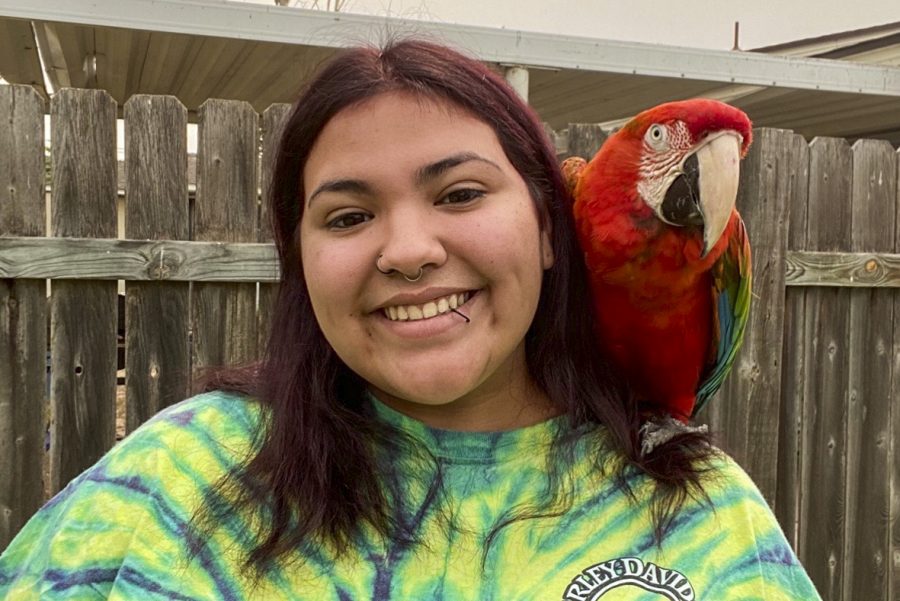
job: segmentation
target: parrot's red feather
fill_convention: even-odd
[[[609,139],[594,158],[581,172],[574,190],[574,214],[590,277],[600,345],[618,369],[622,371],[650,412],[665,412],[687,422],[694,409],[698,385],[717,358],[709,356],[718,335],[714,304],[712,267],[723,254],[738,228],[743,235],[743,224],[734,210],[721,237],[704,257],[702,233],[695,228],[669,226],[640,198],[638,187],[644,135],[650,125],[676,119],[685,123],[696,141],[723,128],[739,132],[742,140],[741,155],[745,153],[751,139],[750,121],[740,110],[714,101],[698,100],[663,105],[640,114]]]

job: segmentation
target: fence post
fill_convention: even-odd
[[[51,324],[51,399],[52,415],[51,438],[51,492],[55,493],[75,476],[94,463],[114,444],[117,347],[117,283],[112,281],[57,280],[52,285]],[[117,233],[116,103],[104,90],[61,89],[51,100],[52,154],[52,235],[58,237],[115,238]]]
[[[0,550],[6,547],[18,531],[43,502],[44,430],[46,403],[46,357],[47,345],[46,282],[38,279],[5,280],[0,285],[0,365],[0,483]],[[0,236],[43,236],[45,232],[44,167],[44,101],[31,86],[0,86],[0,222]]]
[[[846,441],[845,400],[847,385],[847,360],[849,329],[849,289],[815,288],[806,291],[806,319],[804,339],[804,362],[803,419],[801,445],[801,483],[800,524],[797,553],[825,601],[841,599],[843,585],[844,542],[843,511],[845,484]],[[850,237],[851,214],[850,210],[852,153],[845,139],[817,138],[810,144],[809,204],[807,215],[806,251],[841,251]]]
[[[260,167],[261,173],[261,198],[258,237],[258,242],[272,242],[271,216],[270,211],[270,190],[278,146],[290,112],[290,104],[275,104],[266,109],[262,117],[262,158]],[[270,330],[272,310],[277,292],[278,284],[259,283],[259,298],[257,310],[258,320],[258,348],[261,355],[265,348]]]
[[[590,124],[570,123],[568,126],[568,157],[578,156],[590,161],[606,140],[609,135],[597,124]]]
[[[889,466],[890,401],[893,330],[885,325],[893,323],[893,297],[876,288],[850,290],[850,337],[848,375],[849,393],[847,413],[847,492],[845,508],[845,544],[844,599],[876,599],[883,595],[888,583],[887,575],[890,544],[890,533],[887,521],[876,517],[890,515]],[[892,248],[896,233],[895,227],[897,167],[893,149],[887,141],[860,140],[853,145],[851,252],[880,251]]]
[[[799,287],[785,287],[784,333],[781,368],[781,401],[779,417],[777,484],[776,488],[775,513],[792,547],[796,550],[798,541],[800,490],[800,435],[803,419],[802,409],[805,372],[805,357],[806,289]],[[787,249],[792,250],[805,249],[807,232],[807,210],[809,203],[809,146],[802,136],[795,134],[791,141],[790,152],[792,157],[787,175],[790,179],[790,191],[786,199],[788,207],[788,230]]]
[[[891,377],[890,412],[891,435],[889,445],[890,464],[888,468],[889,472],[890,510],[888,517],[888,523],[891,529],[888,562],[890,573],[888,585],[888,599],[895,601],[900,598],[900,460],[897,455],[900,451],[900,289],[894,289],[892,293],[893,301],[893,345],[891,354],[893,358]],[[894,253],[900,253],[900,150],[894,154],[898,175],[896,183],[897,195],[894,202],[895,212],[895,222],[898,226],[895,232],[894,245]]]
[[[170,96],[135,95],[127,101],[124,108],[125,128],[125,145],[126,207],[125,238],[140,240],[157,239],[188,240],[190,232],[187,167],[187,111],[177,98]],[[126,282],[126,432],[131,432],[159,410],[186,397],[190,392],[189,284],[184,282]],[[166,257],[160,256],[159,269],[166,270]]]
[[[750,474],[771,506],[775,503],[776,495],[784,294],[784,261],[787,237],[787,198],[790,194],[791,176],[795,168],[790,152],[793,144],[793,132],[765,128],[754,131],[754,142],[742,165],[737,207],[747,227],[752,249],[752,302],[743,344],[730,374],[716,398],[709,403],[708,417],[713,431],[721,434],[721,444]]]
[[[245,102],[210,99],[199,108],[198,140],[197,189],[193,215],[193,239],[205,241],[256,242],[258,234],[257,170],[259,146],[258,116],[250,105]],[[193,367],[218,366],[249,362],[257,357],[256,284],[198,283],[193,286],[191,303],[193,343],[192,353]]]

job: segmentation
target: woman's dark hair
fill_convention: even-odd
[[[284,555],[315,540],[342,552],[364,522],[386,537],[406,536],[392,516],[389,498],[382,486],[371,443],[391,440],[363,412],[365,383],[336,356],[317,325],[303,275],[298,235],[304,203],[302,173],[315,141],[327,123],[340,111],[386,92],[401,91],[460,107],[492,127],[507,157],[529,187],[544,229],[550,232],[555,260],[553,267],[545,271],[536,315],[526,335],[527,364],[533,380],[575,425],[603,424],[614,455],[623,459],[618,474],[637,468],[657,480],[654,507],[658,540],[684,500],[699,487],[700,465],[710,452],[702,437],[679,437],[642,458],[639,447],[640,415],[632,398],[598,354],[592,338],[593,322],[585,270],[575,235],[568,196],[558,166],[556,154],[536,114],[500,77],[479,61],[437,44],[418,40],[400,40],[379,48],[361,47],[341,51],[318,72],[295,103],[279,145],[270,193],[274,236],[281,262],[282,276],[265,356],[257,366],[223,371],[210,379],[207,388],[232,389],[255,397],[265,408],[255,454],[216,486],[194,523],[214,528],[217,515],[238,509],[261,512],[259,536],[246,564],[259,572]]]

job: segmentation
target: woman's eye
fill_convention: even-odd
[[[331,229],[347,229],[354,226],[369,220],[370,216],[364,213],[355,212],[357,213],[347,213],[339,216],[329,221],[326,225]]]
[[[440,200],[438,204],[463,204],[484,196],[484,192],[476,189],[459,189],[449,193]]]

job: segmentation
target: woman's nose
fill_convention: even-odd
[[[386,217],[383,245],[379,250],[379,266],[382,271],[396,270],[404,274],[411,275],[418,273],[420,268],[437,267],[443,264],[447,258],[447,253],[436,224],[433,217],[429,220],[428,211],[415,210],[402,210]]]

